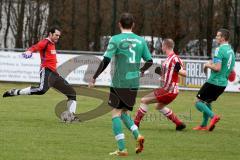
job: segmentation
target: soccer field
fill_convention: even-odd
[[[145,148],[143,153],[136,155],[134,151],[135,147],[135,142],[129,131],[124,126],[124,130],[126,137],[126,145],[130,156],[124,158],[114,157],[110,157],[108,153],[117,149],[112,130],[110,113],[95,119],[81,123],[67,124],[61,123],[55,114],[54,110],[57,103],[65,98],[63,95],[51,89],[45,95],[39,96],[20,96],[12,98],[1,98],[0,107],[0,160],[109,160],[116,159],[139,160],[221,160],[240,159],[240,129],[239,124],[240,110],[239,93],[224,93],[213,105],[213,110],[222,117],[213,132],[203,131],[193,131],[191,128],[199,124],[202,116],[195,108],[193,104],[196,92],[182,91],[173,104],[169,105],[183,120],[188,127],[182,132],[176,132],[174,125],[159,114],[152,106],[148,114],[141,125],[140,131],[145,137]],[[96,107],[101,101],[90,97],[78,96],[78,113],[85,112]],[[16,84],[0,83],[0,94],[11,88],[22,88],[28,86],[25,84]],[[108,92],[108,88],[96,88],[102,90]],[[134,109],[138,108],[139,97]]]

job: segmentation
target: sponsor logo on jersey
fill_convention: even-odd
[[[51,54],[56,54],[56,50],[51,50]]]

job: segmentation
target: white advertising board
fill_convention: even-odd
[[[0,81],[28,82],[39,82],[40,57],[38,53],[34,53],[30,59],[26,59],[22,58],[21,53],[15,52],[8,52],[0,51]],[[98,66],[102,58],[101,56],[87,55],[57,54],[58,64],[58,72],[71,84],[82,85],[86,85],[88,82],[90,77],[92,77]],[[203,69],[203,64],[207,61],[193,60],[183,60],[186,67],[188,77],[184,78],[181,77],[179,83],[180,89],[187,90],[198,90],[206,81],[208,76],[204,74]],[[142,87],[156,88],[159,87],[161,81],[160,80],[158,75],[154,73],[154,70],[157,65],[161,63],[164,59],[154,58],[154,66],[150,68],[148,72],[145,76],[140,79],[140,83]],[[226,91],[236,92],[240,92],[240,63],[236,61],[235,70],[237,74],[236,78],[233,82],[229,82]],[[97,79],[96,85],[101,85],[106,86],[110,85],[111,81],[111,65],[109,65],[104,71]]]

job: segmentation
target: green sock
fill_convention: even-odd
[[[199,101],[195,103],[197,104],[195,105],[198,110],[204,113],[209,117],[211,118],[215,115],[214,114],[205,103]]]
[[[120,117],[116,117],[112,118],[112,124],[113,132],[115,136],[115,138],[117,141],[118,147],[120,151],[124,150],[125,148],[125,142],[124,138],[125,138],[123,133],[122,130],[121,121]]]
[[[209,117],[204,111],[203,114],[203,118],[201,126],[207,126],[208,121]],[[209,108],[212,112],[211,104],[210,106],[210,104],[206,106]]]
[[[201,125],[202,127],[206,127],[208,122],[209,116],[205,113],[203,111],[203,119]]]
[[[124,113],[122,113],[121,117],[125,125],[128,129],[132,131],[133,134],[135,139],[137,139],[139,135],[139,131],[138,128],[134,123],[134,122],[128,114]]]

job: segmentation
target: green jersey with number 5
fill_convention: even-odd
[[[235,64],[235,56],[234,52],[231,47],[228,43],[223,43],[225,44],[221,44],[218,48],[216,48],[213,60],[213,63],[221,63],[221,70],[217,72],[212,70],[211,69],[211,74],[207,82],[218,86],[227,86],[228,82],[228,77],[233,68]]]
[[[113,62],[114,64],[111,69],[113,74],[112,78],[112,82],[111,86],[117,88],[137,88],[139,87],[140,67],[141,57],[145,61],[152,60],[151,55],[148,48],[145,40],[141,37],[131,32],[125,32],[127,33],[123,33],[113,36],[110,40],[106,51],[103,57],[114,58]]]

